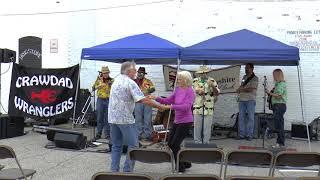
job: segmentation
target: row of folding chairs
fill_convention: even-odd
[[[145,174],[133,173],[103,172],[99,172],[95,174],[94,174],[92,178],[92,180],[155,180],[155,178]],[[168,175],[165,175],[161,177],[160,176],[160,180],[222,180],[219,176],[207,174],[172,174]],[[226,179],[229,180],[281,180],[284,178],[276,177],[254,176],[231,176]],[[319,180],[319,177],[298,177],[297,180]]]
[[[0,180],[8,180],[23,179],[27,180],[28,176],[31,179],[36,172],[35,170],[31,169],[23,169],[17,158],[17,157],[14,151],[11,147],[4,145],[0,145],[0,159],[10,159],[8,158],[14,159],[18,167],[19,168],[5,168],[5,166],[1,165],[0,170]]]
[[[129,155],[130,159],[145,163],[160,163],[167,162],[171,164],[171,169],[174,174],[178,168],[179,170],[179,162],[189,162],[198,164],[207,163],[220,164],[219,173],[219,177],[227,178],[228,165],[232,165],[254,167],[262,167],[268,169],[266,176],[273,177],[275,176],[275,170],[284,167],[301,168],[303,167],[320,166],[320,153],[316,152],[298,152],[286,151],[280,152],[275,155],[270,151],[266,150],[253,151],[243,150],[234,150],[229,152],[225,154],[221,149],[213,148],[182,148],[178,153],[177,158],[177,162],[176,167],[174,160],[172,152],[170,150],[152,149],[133,149],[129,151]],[[319,177],[320,171],[317,169]],[[223,168],[224,169],[224,173],[222,177]]]

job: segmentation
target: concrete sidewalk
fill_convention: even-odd
[[[56,149],[48,149],[44,147],[48,142],[46,135],[31,131],[31,128],[24,128],[28,132],[26,135],[18,137],[0,140],[0,144],[11,146],[15,151],[20,162],[23,168],[35,169],[37,172],[32,179],[37,180],[89,180],[94,173],[101,171],[109,171],[111,158],[110,157],[110,153],[102,153],[88,152],[97,149],[103,150],[107,148],[107,145],[102,145],[96,148],[90,148],[77,151],[78,150]],[[135,172],[150,174],[154,176],[159,176],[170,173],[170,164],[165,163],[161,164],[144,164],[137,161],[135,168]],[[221,139],[219,140],[214,140],[216,144],[226,152],[233,149],[238,149],[239,145],[248,146],[262,146],[262,139],[255,139],[251,141],[228,139]],[[266,175],[267,170],[265,169],[245,167],[231,167],[228,174],[262,175]],[[186,173],[218,173],[219,165],[198,165],[194,164],[192,168],[186,171]],[[297,151],[309,151],[307,141],[292,140],[288,139],[286,142],[287,147],[297,149]],[[0,163],[8,167],[17,167],[15,162],[11,159],[7,159],[5,160],[1,160]],[[312,143],[312,150],[319,152],[320,148],[320,143],[316,141]],[[92,136],[92,129],[83,129],[80,130],[84,132],[90,140]],[[266,146],[269,146],[274,143],[275,139],[266,140]],[[125,158],[123,155],[121,166]],[[307,176],[316,175],[308,173]],[[281,173],[282,175],[287,176],[288,174]],[[291,172],[289,176],[293,176]]]

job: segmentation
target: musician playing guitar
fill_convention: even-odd
[[[239,94],[239,135],[238,139],[242,139],[246,138],[249,141],[251,141],[253,137],[254,127],[254,118],[256,102],[256,92],[258,84],[258,77],[253,73],[254,66],[252,63],[248,63],[245,67],[245,73],[246,73],[243,78],[242,81],[241,85],[237,91]],[[248,114],[248,122],[246,127],[245,120],[246,114]]]
[[[272,88],[272,90],[270,90],[270,92],[268,95],[267,101],[269,110],[272,110],[273,109],[272,102],[272,96],[270,94],[271,93],[274,93],[274,89],[276,88]]]
[[[272,111],[273,109],[274,118],[275,128],[277,132],[277,142],[276,147],[280,147],[285,145],[284,123],[284,115],[286,111],[287,93],[287,83],[285,82],[283,73],[281,69],[275,69],[273,72],[273,77],[275,82],[274,91],[270,91],[266,90],[266,93],[271,97]]]

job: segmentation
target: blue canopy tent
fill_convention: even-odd
[[[299,64],[299,49],[295,47],[287,45],[281,42],[260,34],[245,29],[233,32],[212,38],[188,47],[183,49],[181,53],[181,59],[183,64],[213,64],[217,65],[236,64],[243,64],[249,62],[253,63],[257,65],[285,65],[294,66]]]
[[[129,60],[134,60],[138,64],[177,64],[179,69],[180,58],[179,60],[181,47],[169,41],[148,33],[144,33],[146,34],[141,34],[130,36],[120,39],[103,44],[99,45],[89,48],[82,48],[80,68],[83,60],[105,61],[117,63],[122,63]],[[74,112],[73,120],[75,120],[75,110]]]
[[[303,101],[301,83],[301,69],[299,65],[299,49],[285,44],[266,36],[244,29],[242,30],[215,37],[183,49],[179,46],[173,43],[148,33],[131,36],[100,45],[89,48],[85,48],[82,50],[81,59],[87,60],[106,61],[110,62],[121,63],[129,59],[133,59],[138,64],[176,64],[177,61],[179,71],[180,59],[183,64],[214,64],[218,65],[237,64],[242,64],[250,62],[256,65],[274,65],[297,66],[299,79],[299,85],[301,101],[302,115],[304,121]],[[308,132],[309,148],[310,146],[310,138]]]
[[[181,50],[181,64],[212,64],[219,65],[252,63],[256,65],[266,65],[297,66],[298,77],[299,81],[300,101],[302,115],[302,119],[306,126],[310,152],[311,150],[310,140],[308,126],[305,120],[303,95],[302,91],[301,68],[299,65],[299,49],[296,47],[290,46],[266,36],[245,29],[237,31],[212,38],[188,47]]]
[[[108,61],[108,62],[121,63],[129,59],[133,59],[138,64],[176,64],[177,60],[179,57],[181,47],[169,41],[148,33],[130,36],[120,39],[103,44],[95,46],[90,48],[86,48],[82,49],[81,59],[87,60]]]

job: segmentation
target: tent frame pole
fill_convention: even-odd
[[[171,117],[170,119],[172,112],[171,114],[172,110],[171,108],[169,111],[168,120],[166,125],[166,129],[165,136],[163,140],[163,144],[167,145],[165,144],[167,144],[167,140],[166,142],[169,127],[170,121]],[[180,66],[181,60],[179,57],[177,60],[177,71],[175,80],[173,92],[175,91],[177,83],[177,79],[178,77],[177,75],[180,70]]]
[[[302,73],[300,64],[298,64],[297,67],[298,77],[299,87],[300,99],[300,103],[302,119],[303,123],[305,123],[307,133],[308,141],[309,151],[311,152],[312,149],[311,148],[310,136],[309,132],[308,123],[307,123],[305,118],[304,103],[304,95],[303,90],[302,77]]]
[[[78,95],[79,92],[78,92],[80,84],[80,74],[82,63],[82,59],[80,59],[79,67],[79,71],[78,76],[76,90],[75,99],[75,103],[73,112],[72,123],[72,130],[75,126],[75,122],[76,110],[77,105]]]

